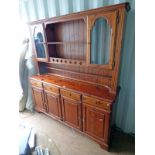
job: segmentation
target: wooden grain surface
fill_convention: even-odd
[[[109,102],[113,102],[115,98],[116,95],[109,92],[109,89],[103,86],[99,86],[92,84],[88,84],[90,83],[75,80],[67,78],[61,76],[53,75],[43,74],[45,75],[41,75],[33,76],[30,78],[38,81],[42,81],[44,83],[49,83],[66,89],[70,89],[74,91],[81,92],[82,94],[86,94],[91,96],[95,96],[101,98],[101,99]]]

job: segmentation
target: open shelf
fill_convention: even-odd
[[[86,47],[87,43],[86,38],[86,24],[83,19],[79,19],[77,20],[73,20],[64,22],[56,23],[50,23],[46,24],[46,29],[45,27],[47,42],[47,46],[50,59],[51,58],[58,58],[57,61],[49,61],[56,64],[58,60],[60,64],[60,62],[59,59],[64,60],[66,60],[64,63],[67,61],[67,64],[80,64],[86,61]],[[70,61],[72,60],[77,60],[74,62]]]
[[[86,60],[85,54],[84,50],[85,51],[86,44],[85,46],[82,44],[48,44],[49,57],[61,58],[66,59],[82,60]]]

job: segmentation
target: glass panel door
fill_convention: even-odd
[[[116,30],[117,24],[117,20],[116,22],[117,16],[117,12],[115,11],[110,11],[112,12],[104,13],[98,13],[94,15],[90,15],[86,18],[88,19],[87,22],[87,65],[89,65],[93,67],[100,67],[108,69],[112,69],[114,65],[115,47]]]
[[[111,29],[105,18],[101,17],[95,21],[95,22],[93,27],[91,31],[91,41],[90,58],[90,64],[109,64],[110,52],[110,47],[111,33]]]
[[[33,35],[32,33],[35,48],[36,52],[37,59],[38,58],[47,59],[46,45],[45,40],[43,28],[43,25],[42,24],[39,24],[35,25],[32,27],[32,31]]]

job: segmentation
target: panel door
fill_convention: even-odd
[[[46,101],[47,107],[47,111],[50,115],[55,117],[56,118],[61,119],[61,108],[60,103],[59,94],[52,93],[46,92],[45,91]]]
[[[48,61],[48,54],[46,40],[44,32],[44,25],[42,24],[38,24],[31,26],[31,32],[34,48],[34,49],[36,56],[37,60],[45,62]]]
[[[61,97],[62,104],[63,120],[64,122],[73,127],[77,128],[81,130],[82,128],[81,112],[81,103],[82,102],[78,101],[65,97]]]
[[[46,110],[44,103],[44,94],[42,89],[32,87],[33,97],[33,98],[35,105],[35,109],[38,111],[45,112]]]
[[[104,113],[100,111],[95,109],[95,108],[88,105],[84,105],[83,108],[83,128],[84,132],[95,138],[102,140],[106,137],[104,137],[105,131],[105,115]]]
[[[111,11],[109,12],[101,12],[94,15],[95,14],[91,14],[87,16],[87,22],[88,20],[87,27],[87,42],[90,42],[90,44],[87,44],[87,64],[91,66],[98,67],[106,68],[107,69],[111,69],[113,68],[115,51],[115,44],[117,20],[118,16],[117,11]]]

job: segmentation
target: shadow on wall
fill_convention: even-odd
[[[135,133],[135,45],[135,10],[133,9],[128,12],[127,17],[125,28],[124,39],[124,41],[122,49],[121,61],[120,66],[119,85],[121,88],[119,95],[114,105],[113,109],[112,124],[114,124],[125,132],[130,133]]]

